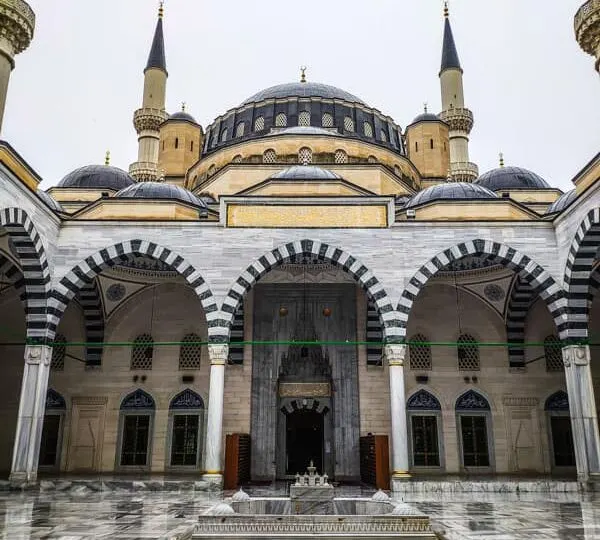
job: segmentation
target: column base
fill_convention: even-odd
[[[206,473],[202,475],[202,480],[208,483],[212,487],[216,487],[222,490],[223,484],[223,475],[220,473]]]
[[[392,474],[392,480],[406,480],[411,478],[412,476],[409,471],[394,471]]]
[[[9,482],[13,485],[19,487],[23,487],[37,484],[37,472],[30,473],[22,472],[11,472],[9,478]]]

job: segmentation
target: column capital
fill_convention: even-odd
[[[384,346],[384,355],[388,362],[389,366],[403,366],[406,353],[406,345],[402,344],[388,344]]]
[[[223,365],[227,362],[229,354],[229,344],[209,344],[208,347],[210,360],[212,365]]]
[[[26,346],[25,353],[25,360],[27,364],[31,364],[38,365],[42,364],[47,367],[50,364],[52,356],[52,350],[50,346],[44,345],[36,345],[30,344]]]
[[[568,345],[562,348],[563,360],[565,367],[590,365],[590,350],[588,345]]]

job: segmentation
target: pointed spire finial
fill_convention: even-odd
[[[159,19],[163,19],[164,17],[164,1],[161,1],[159,5],[159,9],[158,14]]]
[[[504,167],[505,166],[504,155],[501,151],[499,154],[499,161],[500,167]]]
[[[306,73],[307,67],[305,66],[301,66],[301,83],[305,83],[307,82],[306,77]]]
[[[428,102],[424,102],[424,113],[427,114],[428,112]]]
[[[105,166],[109,166],[110,164],[110,150],[107,150],[105,154]]]
[[[445,1],[444,4],[444,16],[445,18],[449,18],[449,6],[448,1]]]
[[[184,112],[186,111],[186,103],[184,100],[181,104],[181,111]]]

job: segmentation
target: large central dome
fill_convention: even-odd
[[[246,99],[241,105],[258,102],[268,99],[278,99],[290,97],[317,97],[327,99],[338,99],[347,101],[353,103],[358,103],[366,106],[366,103],[359,98],[339,88],[321,83],[307,82],[296,82],[277,85],[263,90]]]

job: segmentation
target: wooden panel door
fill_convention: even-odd
[[[99,471],[101,467],[101,459],[107,398],[98,397],[74,397],[72,403],[72,418],[67,470],[75,472],[92,472]]]

